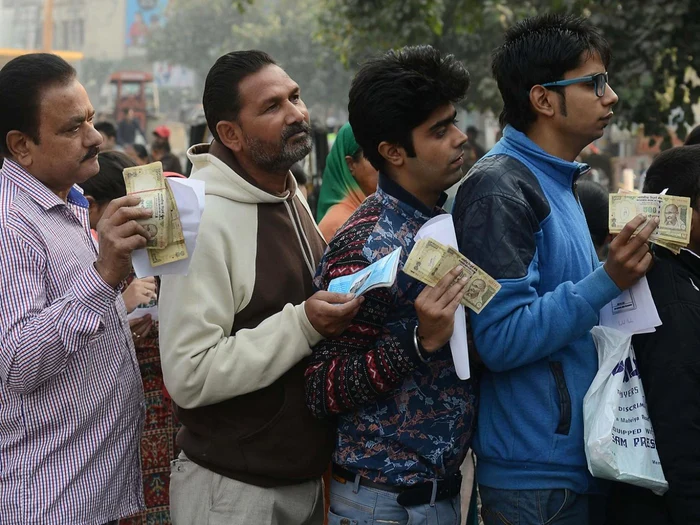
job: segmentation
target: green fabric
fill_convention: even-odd
[[[361,193],[358,183],[353,177],[345,160],[345,156],[353,156],[360,148],[355,139],[350,124],[346,123],[340,129],[327,158],[317,207],[317,221],[320,222],[330,207],[340,202],[351,192]]]

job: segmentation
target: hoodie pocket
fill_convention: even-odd
[[[554,378],[559,400],[560,415],[558,424],[556,430],[556,434],[569,435],[571,424],[571,400],[563,370],[562,363],[557,361],[553,361],[549,363],[552,374]]]

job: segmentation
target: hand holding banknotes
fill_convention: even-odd
[[[463,270],[461,266],[457,266],[442,277],[435,287],[426,286],[415,300],[415,307],[418,317],[418,336],[424,349],[431,354],[443,347],[450,339],[453,333],[455,312],[465,292],[469,282],[469,278],[462,275]]]
[[[139,197],[133,196],[125,196],[110,202],[97,225],[97,229],[99,241],[99,252],[95,267],[97,271],[107,284],[116,288],[129,274],[131,270],[131,253],[137,249],[144,248],[150,237],[145,228],[135,221],[150,218],[152,211],[138,206],[141,201]]]
[[[639,215],[627,223],[620,233],[613,240],[610,245],[609,255],[604,267],[613,282],[622,290],[628,289],[647,273],[652,263],[653,258],[649,250],[647,241],[659,224],[657,217],[652,219],[633,237],[634,231],[646,221],[646,216]]]
[[[342,334],[356,315],[364,299],[362,296],[356,296],[353,294],[344,294],[325,291],[319,291],[306,300],[305,305],[305,310],[308,318],[315,330],[326,338],[336,336]]]

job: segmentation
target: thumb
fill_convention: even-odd
[[[332,304],[343,304],[347,303],[351,301],[355,298],[355,294],[343,294],[339,293],[320,290],[314,294],[311,298],[312,299],[323,301]]]

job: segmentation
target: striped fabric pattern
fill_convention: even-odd
[[[4,525],[51,524],[99,525],[139,511],[143,506],[139,451],[140,436],[144,417],[144,399],[139,369],[121,295],[102,280],[93,266],[98,251],[90,233],[87,202],[76,185],[70,192],[66,203],[12,160],[6,159],[0,173],[0,522]]]

